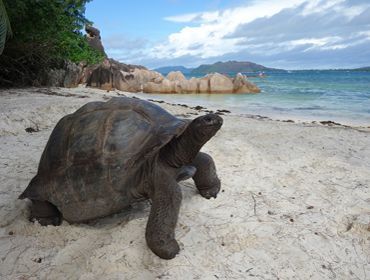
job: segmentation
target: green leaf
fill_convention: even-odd
[[[2,0],[0,0],[0,55],[1,55],[3,51],[5,46],[6,37],[12,35],[11,27],[10,24],[6,9],[5,8],[5,7]]]

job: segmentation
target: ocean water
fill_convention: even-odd
[[[260,115],[282,120],[317,121],[329,120],[349,125],[370,126],[370,72],[352,71],[309,70],[303,71],[266,72],[266,78],[248,78],[261,88],[262,92],[258,94],[187,94],[155,95],[151,96],[168,102],[202,106],[213,109],[228,109],[234,113],[243,114]]]

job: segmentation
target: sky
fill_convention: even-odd
[[[94,0],[86,5],[86,16],[101,32],[103,43],[108,56],[125,63],[140,64],[152,69],[164,66],[177,66],[196,67],[202,64],[211,64],[216,62],[233,60],[254,62],[269,67],[288,69],[313,69],[350,68],[370,66],[370,0],[201,0],[144,0],[138,1]]]

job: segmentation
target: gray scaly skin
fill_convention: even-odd
[[[182,197],[181,191],[176,180],[176,171],[182,166],[194,166],[188,168],[188,176],[185,175],[182,179],[193,178],[201,195],[208,199],[213,196],[215,199],[220,189],[220,181],[217,176],[215,166],[211,157],[204,153],[198,152],[201,148],[220,128],[222,124],[222,118],[214,114],[210,114],[205,116],[199,117],[192,122],[184,133],[179,138],[174,139],[161,150],[159,156],[159,167],[154,178],[154,189],[150,196],[152,200],[152,207],[146,229],[146,237],[147,243],[151,250],[160,257],[166,259],[172,259],[179,251],[179,247],[175,238],[175,229]]]
[[[201,195],[208,199],[216,196],[220,189],[220,181],[217,176],[214,162],[209,155],[199,152],[201,148],[222,127],[222,118],[214,114],[198,117],[190,123],[177,119],[159,107],[149,102],[127,98],[116,98],[106,102],[90,102],[74,113],[63,118],[57,125],[51,135],[40,161],[38,173],[31,181],[26,190],[20,195],[20,199],[28,198],[32,201],[31,212],[31,219],[36,220],[43,225],[59,225],[64,219],[71,223],[78,223],[106,216],[118,212],[139,199],[148,198],[152,200],[152,206],[146,229],[147,244],[155,254],[164,259],[171,259],[178,253],[179,247],[175,239],[175,231],[181,200],[181,192],[178,182],[192,177]]]

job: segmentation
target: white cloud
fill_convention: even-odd
[[[174,16],[165,17],[164,20],[170,21],[173,22],[181,23],[185,23],[193,21],[196,17],[200,15],[200,13],[192,13],[190,14],[186,14]]]
[[[331,11],[338,13],[344,16],[349,20],[361,14],[365,10],[369,7],[369,3],[358,3],[357,5],[349,6],[347,5],[349,1],[345,0],[324,0],[326,1],[318,0],[313,0],[305,2],[307,3],[301,13],[302,16],[306,16],[315,13],[323,13]]]
[[[343,10],[342,11],[343,14],[350,20],[354,18],[364,12],[368,7],[368,5],[362,5],[360,6],[348,7]]]
[[[313,13],[321,13],[326,11],[334,6],[339,4],[345,1],[346,0],[328,0],[324,1],[320,0],[309,0],[311,1],[307,1],[306,4],[300,14],[303,16],[305,16],[309,15]]]
[[[205,23],[206,22],[211,22],[216,21],[219,17],[219,13],[220,12],[216,11],[214,12],[194,13],[178,15],[174,16],[165,17],[164,20],[179,23],[201,22]]]
[[[364,61],[366,47],[370,42],[370,2],[366,0],[263,0],[253,2],[236,8],[209,12],[178,15],[168,17],[164,20],[179,23],[188,23],[189,26],[183,27],[177,32],[170,34],[164,42],[154,44],[143,51],[144,57],[140,58],[142,62],[146,61],[151,64],[180,63],[193,66],[200,62],[212,62],[225,59],[253,60],[260,63],[273,59],[277,62],[285,61],[287,66],[296,64],[300,69],[304,64],[311,65],[309,59],[330,65],[329,59],[335,63],[346,60],[358,60],[362,59],[364,64],[370,64],[370,57]],[[324,53],[320,61],[320,53]],[[360,49],[363,53],[357,53]],[[268,64],[277,67],[282,66]]]
[[[359,31],[361,32],[357,32],[356,35],[361,36],[362,38],[362,36],[367,38],[370,39],[370,31]]]
[[[292,7],[304,1],[302,0],[265,0],[256,2],[250,5],[222,11],[180,15],[166,18],[166,20],[170,20],[176,22],[200,22],[199,26],[191,27],[185,27],[178,32],[169,35],[167,42],[155,46],[150,53],[153,57],[160,59],[171,57],[180,57],[186,55],[200,56],[202,58],[215,57],[230,52],[237,52],[241,47],[237,44],[242,40],[238,39],[225,39],[226,36],[234,31],[240,24],[244,24],[263,17],[268,17],[273,15],[285,8]],[[200,46],[194,50],[194,45]]]
[[[294,46],[305,45],[309,44],[312,45],[321,47],[329,43],[330,42],[335,42],[341,39],[342,38],[336,37],[327,37],[325,38],[307,38],[303,39],[295,40],[290,41],[290,44]]]

